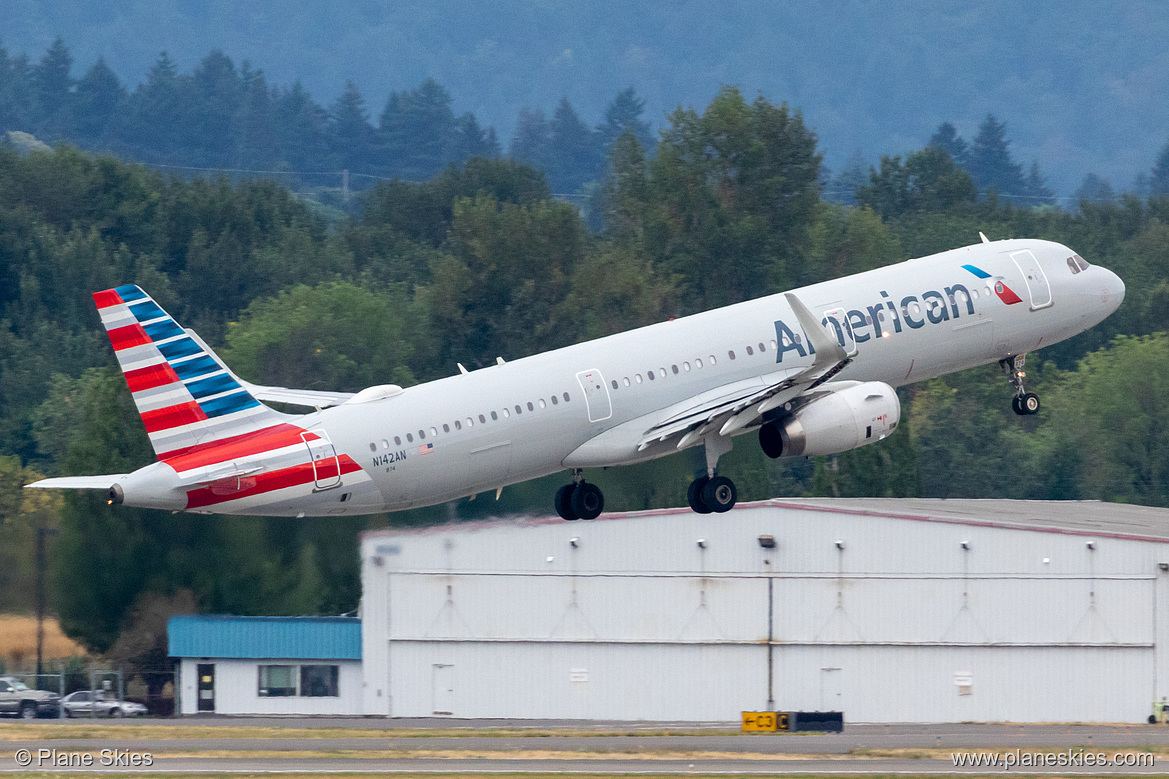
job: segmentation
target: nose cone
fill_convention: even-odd
[[[1123,280],[1117,275],[1108,269],[1100,268],[1103,273],[1103,279],[1101,287],[1101,301],[1110,313],[1116,310],[1121,304],[1125,296],[1126,289]]]

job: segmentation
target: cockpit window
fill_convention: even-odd
[[[1080,256],[1074,253],[1073,258],[1081,270],[1087,270],[1090,264]]]
[[[1074,257],[1067,257],[1067,264],[1072,274],[1078,274],[1081,270],[1076,262]]]

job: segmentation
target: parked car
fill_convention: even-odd
[[[121,717],[126,716],[139,716],[147,713],[146,707],[141,704],[132,701],[120,700],[113,694],[102,691],[91,692],[87,690],[70,693],[61,701],[67,717],[91,716],[91,712],[97,716]]]
[[[21,681],[11,676],[1,676],[0,681],[0,713],[9,714],[25,719],[33,719],[39,716],[57,717],[60,696],[51,692],[31,689]]]

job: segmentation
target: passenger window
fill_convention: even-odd
[[[527,409],[530,411],[534,411],[534,406],[532,402],[527,402]]]
[[[760,353],[765,353],[766,351],[766,347],[765,343],[761,342],[757,345]]]
[[[436,437],[438,433],[437,428],[433,426],[430,430],[432,437]]]
[[[520,405],[517,405],[513,408],[515,408],[515,412],[517,415],[522,414],[522,410]]]
[[[623,384],[628,388],[631,384],[629,377],[624,377],[623,380]]]
[[[618,383],[616,380],[612,380],[611,383],[613,389],[618,389]]]
[[[642,383],[642,379],[641,374],[635,374],[635,380],[638,384]]]
[[[655,372],[651,368],[647,373],[647,378],[652,381],[655,380],[656,376]]]
[[[510,413],[508,409],[504,408],[502,411],[504,418],[510,418]]]
[[[461,430],[461,422],[457,420],[454,423],[455,430]]]
[[[717,363],[716,357],[714,355],[710,355],[708,358],[709,362],[712,366],[716,365]],[[733,360],[733,355],[732,358]]]
[[[728,357],[732,360],[736,359],[736,356],[733,350],[729,350],[731,351],[728,351]],[[713,359],[712,357],[712,361],[713,363]]]
[[[777,343],[775,339],[772,339],[770,343],[773,350],[777,350]]]
[[[498,420],[498,416],[497,412],[493,411],[492,411],[490,415],[493,421],[497,421]]]
[[[418,434],[420,440],[425,440],[426,435],[424,430],[420,429]]]
[[[485,423],[486,419],[484,414],[479,414],[478,416],[480,423]]]
[[[683,366],[683,367],[685,371],[689,372],[691,369],[690,363],[688,361],[684,361]]]
[[[670,367],[672,368],[671,369],[673,374],[678,374],[679,372],[679,367],[675,364]]]
[[[754,352],[753,348],[749,345],[747,346],[746,347],[746,352],[748,356],[753,356]]]
[[[976,300],[979,298],[979,294],[977,289],[973,289],[972,291],[971,289],[971,297]]]
[[[449,424],[444,423],[443,426],[444,433],[450,433],[450,428]]]
[[[666,377],[667,373],[666,374],[666,370],[664,367],[660,368],[659,369],[659,375],[664,378]]]
[[[563,392],[563,398],[566,403],[570,401],[570,397],[569,393],[565,392],[564,394]]]
[[[388,449],[389,447],[389,442],[387,439],[383,439],[381,443],[382,443],[382,448],[384,449]]]
[[[414,439],[413,440],[413,435],[410,433],[408,433],[406,439],[407,437],[407,441],[412,443]]]
[[[703,366],[701,358],[696,358],[695,363],[696,368],[701,369]]]
[[[466,420],[467,425],[469,428],[474,426],[474,419],[471,417],[467,417]]]
[[[544,399],[539,399],[538,402],[540,408],[542,409],[546,408],[546,403]]]
[[[394,439],[395,445],[396,445],[400,446],[402,442],[400,436],[395,436]]]
[[[371,452],[376,452],[377,448],[377,447],[376,443],[372,442],[369,444]]]
[[[553,405],[557,405],[559,401],[556,395],[554,394],[553,394],[550,399]]]

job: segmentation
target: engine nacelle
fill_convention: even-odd
[[[881,382],[842,383],[838,388],[829,383],[820,388],[831,392],[799,409],[790,416],[764,426],[760,433],[761,444],[768,456],[810,456],[835,454],[881,440],[894,431],[900,421],[900,402],[893,388]]]

